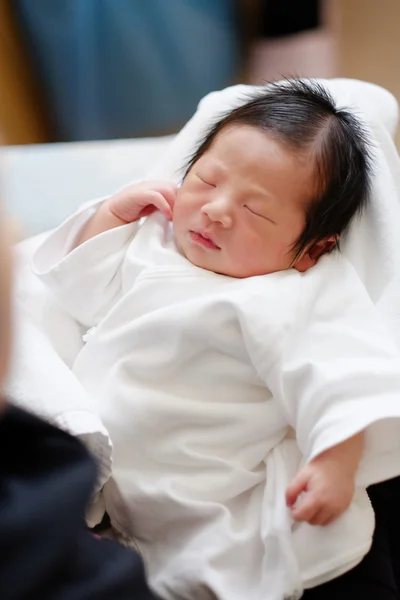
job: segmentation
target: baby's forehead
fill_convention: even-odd
[[[234,123],[223,127],[216,133],[210,143],[204,150],[201,157],[208,157],[216,158],[221,154],[226,155],[228,151],[234,149],[246,156],[255,144],[264,151],[257,155],[258,160],[267,162],[271,157],[271,152],[266,152],[265,146],[268,145],[268,150],[272,150],[272,154],[276,155],[278,152],[280,157],[288,160],[292,163],[298,163],[304,166],[306,164],[316,164],[316,150],[315,146],[311,145],[307,147],[299,148],[283,139],[277,132],[252,125],[241,123]]]
[[[272,132],[253,126],[242,124],[235,124],[224,128],[216,134],[209,147],[205,149],[201,157],[203,164],[226,170],[228,174],[240,174],[242,169],[261,173],[265,172],[267,176],[281,174],[285,177],[299,177],[299,173],[308,175],[310,187],[313,187],[317,173],[317,167],[316,154],[313,149],[299,150],[288,145]],[[232,173],[232,167],[236,170]],[[299,181],[304,180],[301,176]]]

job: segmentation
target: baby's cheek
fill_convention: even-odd
[[[265,247],[268,252],[270,256],[277,260],[286,260],[292,249],[292,245],[284,236],[277,231],[273,231],[267,238],[264,242]]]
[[[288,267],[285,263],[289,263],[286,246],[282,243],[277,243],[274,239],[255,236],[251,236],[246,239],[244,244],[235,248],[235,262],[238,269],[247,276],[268,274]]]
[[[173,223],[176,228],[190,229],[191,227],[195,226],[198,219],[201,214],[201,207],[197,207],[196,200],[191,193],[178,193],[175,203],[173,213]]]
[[[188,195],[183,188],[179,188],[176,197],[174,205],[173,214],[178,218],[186,213],[188,209],[190,203],[188,201]]]
[[[230,254],[230,262],[235,269],[239,277],[246,277],[261,273],[265,267],[268,260],[267,252],[264,246],[249,239],[242,244],[235,244],[233,250]]]
[[[184,251],[187,241],[188,230],[190,230],[190,221],[185,205],[184,205],[176,201],[173,211],[172,220],[174,232],[175,241],[180,251],[184,253]]]

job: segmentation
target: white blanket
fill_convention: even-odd
[[[112,447],[109,436],[101,421],[86,392],[72,372],[71,367],[77,353],[83,345],[79,326],[66,315],[49,292],[33,274],[29,265],[31,254],[44,237],[39,235],[18,245],[15,255],[16,269],[15,294],[16,300],[14,308],[15,336],[11,369],[5,387],[5,392],[16,404],[56,425],[81,439],[95,458],[98,466],[98,478],[95,493],[99,491],[110,476],[112,461],[111,457]]]

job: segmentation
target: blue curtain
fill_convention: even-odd
[[[17,20],[29,45],[30,53],[45,94],[59,140],[78,140],[101,139],[163,133],[177,128],[189,118],[201,97],[212,90],[224,87],[235,80],[238,64],[238,44],[233,0],[14,0]]]

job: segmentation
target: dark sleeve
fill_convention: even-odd
[[[94,538],[85,526],[84,513],[96,476],[95,468],[85,449],[78,441],[67,434],[16,408],[10,406],[0,419],[0,596],[2,600],[18,600],[35,598],[61,600],[149,600],[153,597],[146,585],[142,562],[137,554],[113,542]]]

